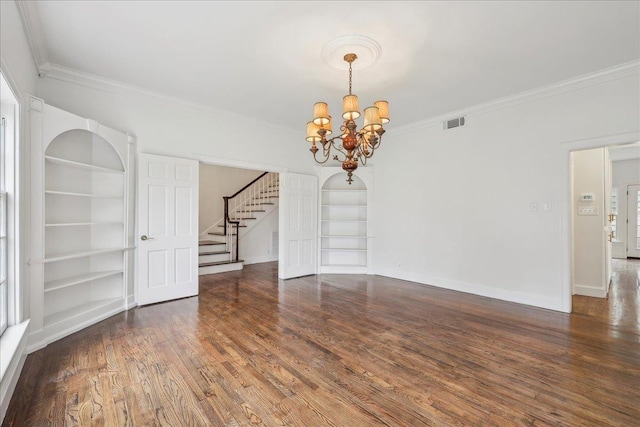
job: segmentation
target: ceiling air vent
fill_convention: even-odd
[[[453,119],[447,120],[443,122],[443,128],[444,130],[448,130],[453,128],[460,127],[465,125],[465,117],[463,116],[464,117],[460,117]]]

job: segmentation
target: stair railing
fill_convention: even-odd
[[[223,196],[224,206],[223,231],[230,254],[230,261],[237,261],[239,258],[239,230],[242,218],[251,217],[254,206],[259,205],[261,199],[267,198],[269,193],[274,191],[272,185],[278,181],[278,174],[271,172],[264,172],[239,190],[231,196]]]

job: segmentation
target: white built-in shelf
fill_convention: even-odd
[[[124,174],[124,171],[115,169],[98,166],[91,164],[85,163],[47,155],[45,158],[48,161],[52,163],[71,167],[88,170],[96,172],[112,173],[117,174]]]
[[[322,235],[321,238],[343,238],[362,239],[367,239],[367,236],[365,236],[359,235],[361,236],[355,235]]]
[[[323,189],[322,192],[329,193],[365,193],[368,191],[366,190],[360,190],[340,189]]]
[[[124,225],[123,222],[75,222],[71,223],[46,223],[45,226],[48,227],[64,227],[85,226],[91,226],[114,225]]]
[[[347,248],[323,248],[320,250],[325,251],[344,252],[367,252],[367,249]]]
[[[85,274],[69,277],[62,279],[54,280],[44,283],[44,291],[45,293],[61,289],[99,279],[120,274],[124,271],[120,270],[113,270],[111,271],[107,271],[97,272]]]
[[[93,250],[85,251],[79,251],[63,253],[53,254],[49,254],[46,258],[39,260],[32,260],[30,264],[46,263],[66,260],[85,257],[110,253],[121,252],[128,250],[134,249],[134,247],[118,247],[116,248],[109,248]]]
[[[368,205],[364,204],[322,204],[323,207],[335,207],[346,208],[361,207],[365,207]]]
[[[366,267],[366,264],[358,263],[343,263],[345,264],[339,263],[341,264],[335,263],[323,263],[322,266],[329,267]]]
[[[71,318],[85,314],[95,310],[101,309],[112,304],[120,303],[124,300],[120,297],[116,298],[112,298],[99,300],[88,302],[70,309],[54,313],[48,316],[44,317],[44,325],[49,326]]]
[[[85,193],[69,192],[64,191],[46,190],[45,192],[46,194],[55,195],[65,196],[80,197],[94,198],[109,199],[123,199],[123,196],[96,195],[98,194]]]

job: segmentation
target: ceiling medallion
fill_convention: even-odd
[[[355,121],[360,115],[357,96],[352,93],[352,64],[359,58],[355,53],[351,52],[344,55],[343,60],[348,64],[349,76],[348,95],[344,96],[342,117],[343,123],[340,128],[340,135],[327,140],[326,136],[332,134],[332,125],[327,102],[318,102],[314,104],[314,111],[313,120],[307,123],[306,140],[312,144],[310,149],[316,162],[322,164],[330,158],[332,148],[340,154],[333,155],[333,159],[342,162],[342,168],[348,173],[347,183],[352,184],[352,174],[357,168],[359,162],[365,165],[368,158],[372,157],[375,150],[380,146],[382,137],[385,131],[383,124],[389,123],[389,113],[388,102],[383,100],[376,101],[373,106],[364,109],[364,126],[359,132]],[[320,150],[316,143],[321,143],[322,157],[319,161],[316,155]]]
[[[337,37],[325,44],[321,51],[321,57],[326,64],[335,69],[344,70],[348,69],[351,64],[354,70],[363,69],[368,67],[375,63],[381,54],[381,46],[373,39],[364,35],[352,34]],[[344,56],[350,53],[357,54],[358,62],[353,64],[344,62]]]

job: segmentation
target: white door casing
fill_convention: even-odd
[[[197,295],[198,291],[198,206],[199,164],[196,160],[184,159],[141,153],[139,157],[137,202],[138,206],[137,267],[137,291],[136,298],[138,305],[148,304]]]
[[[612,164],[609,155],[609,150],[604,148],[604,185],[603,198],[605,215],[604,216],[604,239],[605,245],[604,264],[604,283],[605,293],[608,293],[612,275],[612,229],[609,214],[612,214],[611,205],[612,179]]]
[[[283,279],[317,274],[317,211],[318,191],[317,176],[289,173],[280,173],[280,203],[279,234],[280,238],[279,265],[278,278]]]
[[[640,258],[640,242],[638,229],[639,225],[640,205],[639,206],[640,192],[640,185],[627,185],[627,257]]]

